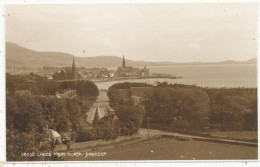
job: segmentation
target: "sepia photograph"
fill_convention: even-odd
[[[123,3],[37,3],[4,4],[5,96],[6,110],[5,114],[6,162],[35,162],[50,161],[89,162],[140,161],[144,162],[155,161],[185,162],[212,161],[232,161],[237,160],[258,161],[258,108],[257,85],[258,29],[258,2],[221,2],[173,3],[165,2],[151,3],[129,2]]]

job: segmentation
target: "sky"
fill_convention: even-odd
[[[40,51],[51,51],[68,53],[80,57],[88,57],[106,55],[120,56],[125,55],[126,59],[134,60],[155,61],[192,62],[198,61],[205,62],[215,62],[227,60],[231,60],[242,61],[257,57],[257,45],[258,3],[242,3],[147,3],[143,3],[83,4],[36,4],[25,5],[21,4],[5,5],[5,38],[7,42],[12,42],[33,50]]]

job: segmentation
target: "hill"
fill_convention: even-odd
[[[67,66],[71,66],[73,55],[67,53],[57,52],[40,52],[32,50],[26,48],[13,43],[7,42],[6,45],[6,67],[11,68],[15,66],[17,67],[36,68],[41,68],[44,66],[62,67]],[[116,67],[121,65],[122,59],[121,57],[105,55],[104,56],[86,57],[74,57],[78,67]],[[257,59],[254,58],[244,62],[239,62],[231,60],[226,61],[222,62],[217,62],[212,63],[212,62],[207,63],[197,62],[188,63],[164,62],[156,62],[134,61],[126,59],[126,64],[129,66],[166,66],[173,65],[192,64],[196,65],[203,64],[226,64],[257,63]]]
[[[73,55],[65,53],[59,52],[40,52],[28,49],[24,47],[22,47],[16,44],[7,42],[6,45],[6,60],[7,68],[13,66],[21,66],[31,68],[40,68],[44,66],[53,66],[58,67],[71,66]],[[79,68],[81,66],[84,67],[115,67],[121,65],[122,61],[122,57],[112,56],[98,56],[94,57],[74,57],[75,59],[76,64]],[[126,63],[127,65],[136,66],[153,65],[157,65],[159,63],[149,63],[142,61],[137,61],[127,60],[126,58]]]

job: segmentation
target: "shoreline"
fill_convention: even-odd
[[[150,76],[148,77],[133,77],[119,78],[104,80],[92,80],[92,82],[97,83],[107,82],[116,81],[122,81],[126,80],[124,81],[130,80],[149,79],[180,79],[184,77],[178,76],[179,77],[171,76],[160,76],[162,77],[158,76],[156,76],[152,77],[154,76]]]

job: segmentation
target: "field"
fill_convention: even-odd
[[[237,160],[241,159],[246,160],[252,159],[257,159],[257,147],[252,147],[236,145],[215,143],[192,140],[194,141],[179,141],[174,139],[166,138],[161,139],[157,140],[154,139],[149,141],[128,145],[121,145],[114,148],[104,149],[100,149],[92,152],[106,152],[106,156],[97,156],[99,157],[90,156],[86,158],[84,156],[76,158],[74,157],[67,157],[64,159],[68,161],[73,160],[79,161],[97,160],[95,161],[104,160]]]

